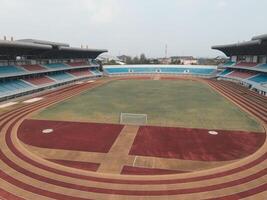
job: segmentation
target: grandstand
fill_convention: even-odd
[[[96,78],[103,75],[98,71],[99,65],[93,60],[99,55],[108,50],[73,48],[66,44],[39,40],[27,39],[22,40],[12,41],[0,40],[0,101],[25,95],[60,86],[82,80]]]
[[[267,88],[265,87],[267,82],[267,34],[253,37],[251,41],[244,42],[235,44],[214,46],[211,48],[221,51],[230,57],[230,61],[221,66],[225,70],[218,74],[218,79],[220,79],[237,82],[263,95],[267,96]]]
[[[211,77],[216,74],[217,70],[217,66],[210,66],[190,65],[155,65],[121,65],[117,66],[108,66],[104,67],[104,71],[107,75],[111,76],[118,75],[135,75],[152,74],[156,74],[175,75],[190,75],[204,77]]]

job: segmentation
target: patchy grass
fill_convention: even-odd
[[[114,81],[109,84],[101,86],[95,89],[91,89],[84,93],[71,99],[48,108],[37,114],[32,118],[39,119],[78,121],[102,122],[107,123],[119,123],[120,113],[135,113],[148,115],[148,122],[150,125],[173,126],[196,128],[235,130],[256,131],[262,131],[260,124],[249,115],[219,94],[203,83],[187,80],[170,81],[164,80],[157,81],[149,80],[122,80],[120,81]]]

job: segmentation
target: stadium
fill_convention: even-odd
[[[63,200],[104,199],[266,199],[267,184],[266,173],[267,144],[266,140],[267,104],[266,94],[267,90],[267,35],[260,35],[248,42],[211,47],[224,52],[231,60],[221,66],[179,65],[125,65],[103,66],[95,59],[101,54],[108,51],[104,49],[72,48],[68,44],[31,39],[11,41],[0,40],[0,95],[1,99],[0,112],[1,133],[0,142],[0,199],[58,199]]]

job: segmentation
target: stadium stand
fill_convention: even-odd
[[[254,91],[267,96],[267,88],[262,86],[263,84],[267,83],[267,53],[266,55],[267,49],[267,34],[254,37],[249,41],[234,44],[213,46],[212,48],[223,52],[227,56],[231,59],[231,60],[222,66],[225,70],[221,73],[218,74],[218,79],[221,79],[236,82],[244,86],[249,88]]]
[[[229,61],[224,64],[222,65],[226,67],[228,66],[232,66],[236,64],[236,63],[232,61]]]
[[[129,73],[129,69],[127,68],[105,68],[105,71],[109,74],[116,74]]]
[[[41,77],[28,78],[24,79],[24,80],[29,83],[34,85],[39,86],[47,85],[55,83],[56,82],[46,76],[43,76]]]
[[[242,62],[238,63],[234,66],[239,67],[254,67],[258,64],[257,63],[247,62]]]
[[[71,62],[67,63],[67,64],[73,67],[76,67],[90,65],[88,63],[84,62]]]
[[[267,64],[260,64],[255,67],[258,69],[266,69],[267,71]]]
[[[50,74],[48,77],[52,79],[57,81],[58,82],[63,82],[67,80],[73,79],[75,77],[69,74],[64,72],[59,72],[61,73]]]
[[[23,92],[29,90],[33,88],[32,86],[28,84],[23,81],[19,80],[14,80],[12,81],[1,82],[0,85],[0,95],[1,97],[9,94],[13,94],[19,92]]]
[[[45,67],[52,68],[52,69],[59,68],[66,68],[70,66],[63,64],[65,63],[53,63],[51,64],[46,64]]]
[[[136,66],[133,65],[129,66],[118,66],[106,67],[104,68],[106,73],[110,75],[129,74],[133,73],[134,74],[153,74],[153,73],[181,75],[201,75],[205,76],[212,75],[215,71],[216,73],[216,68],[208,66],[200,66],[196,67],[180,65],[170,67],[164,66],[156,66],[158,67],[152,66]]]
[[[55,87],[57,87],[83,80],[88,79],[96,78],[100,76],[99,74],[91,73],[89,69],[97,69],[100,67],[98,63],[91,64],[87,61],[93,61],[96,57],[102,53],[107,52],[107,50],[97,49],[87,49],[73,48],[66,44],[54,42],[29,39],[24,40],[10,41],[0,40],[0,101],[3,101],[41,91]],[[74,67],[78,69],[81,68],[83,72],[75,72],[76,76],[69,73]],[[18,54],[21,57],[29,59],[23,59],[17,60]],[[31,51],[31,55],[27,54]],[[30,63],[36,63],[34,64],[28,64]]]
[[[5,75],[10,74],[22,73],[26,72],[22,69],[15,66],[0,66],[0,74],[3,75],[3,74]]]
[[[95,75],[98,76],[102,76],[103,74],[103,73],[96,69],[90,69],[90,72]]]
[[[254,77],[249,79],[251,81],[258,83],[267,83],[267,74],[262,74],[258,75]]]
[[[226,77],[233,77],[243,79],[247,79],[252,77],[256,75],[257,75],[257,73],[252,71],[234,71],[231,73],[226,75]]]
[[[67,72],[72,75],[77,77],[88,76],[92,76],[93,74],[87,69],[83,69],[85,70],[71,71]]]
[[[21,67],[28,71],[41,71],[48,70],[40,65],[36,64],[37,65],[23,65],[19,66]]]
[[[233,72],[233,70],[231,69],[227,69],[218,74],[218,76],[224,76],[229,74]]]

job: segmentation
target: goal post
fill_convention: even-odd
[[[120,124],[131,125],[145,125],[147,124],[147,120],[148,120],[147,114],[141,114],[125,113],[121,113],[120,118]]]

